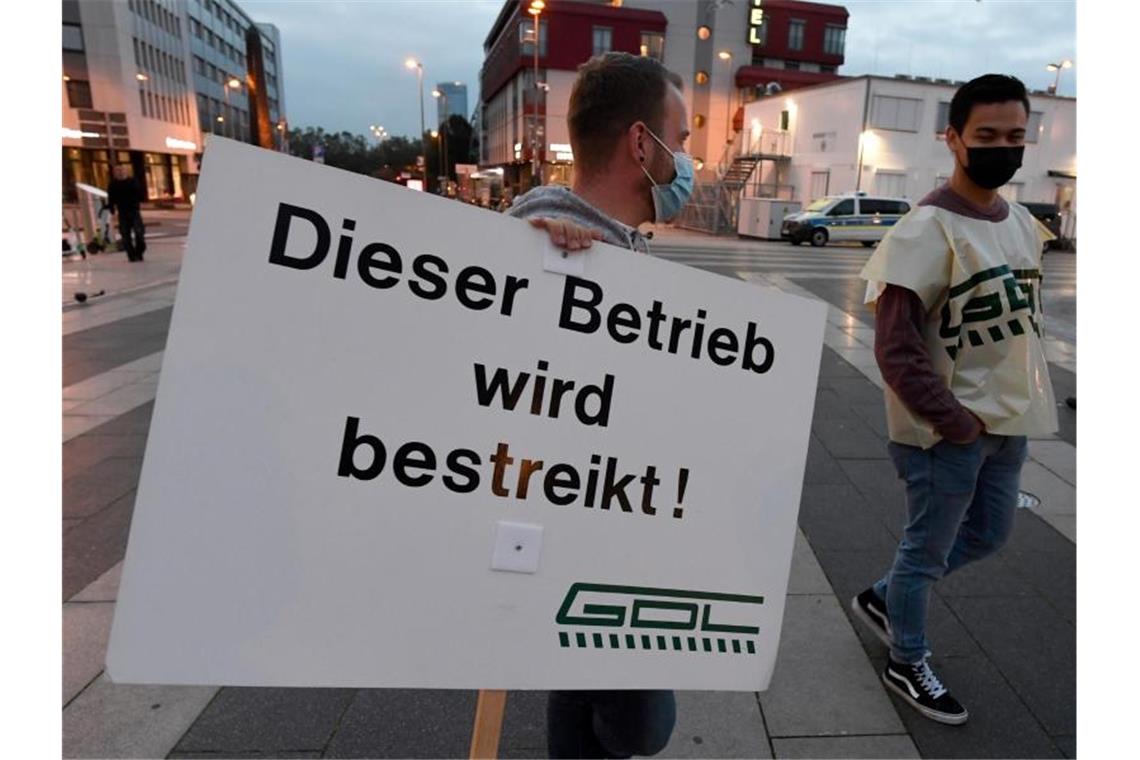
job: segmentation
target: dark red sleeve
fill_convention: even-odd
[[[875,356],[884,381],[911,412],[931,423],[939,435],[952,441],[961,441],[975,437],[982,425],[954,396],[944,381],[935,371],[923,337],[923,331],[926,315],[922,301],[915,292],[899,286],[887,285],[877,302],[875,329]]]

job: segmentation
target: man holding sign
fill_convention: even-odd
[[[643,222],[665,222],[678,214],[693,189],[693,159],[682,151],[689,133],[687,111],[681,91],[682,80],[654,59],[616,52],[593,58],[581,67],[569,101],[568,124],[575,161],[574,187],[539,186],[517,199],[508,213],[547,230],[554,244],[572,251],[588,248],[595,239],[648,254],[646,238],[636,227]],[[551,757],[622,757],[657,754],[667,744],[675,721],[675,702],[672,690],[648,691],[552,691],[548,706],[548,743]]]

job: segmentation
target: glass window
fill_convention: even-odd
[[[593,26],[593,51],[592,55],[597,56],[612,51],[612,37],[613,29],[609,27]]]
[[[896,131],[918,132],[922,101],[917,99],[882,96],[874,96],[873,101],[871,127]]]
[[[805,24],[804,20],[792,19],[789,24],[788,49],[798,51],[803,49],[803,45]]]
[[[525,57],[534,55],[533,40],[533,21],[522,21],[519,26],[520,54]],[[548,24],[546,20],[539,19],[539,56],[544,57],[547,53],[547,38]],[[271,68],[273,59],[271,51],[265,57],[267,70]]]
[[[651,32],[642,32],[640,43],[640,55],[651,57],[663,62],[665,38],[663,34]]]
[[[824,40],[824,53],[830,55],[843,55],[845,43],[845,28],[830,24],[825,27]]]
[[[62,48],[66,50],[83,52],[84,48],[84,44],[82,31],[80,25],[64,23],[62,26]]]
[[[854,215],[854,199],[844,199],[828,212],[828,216]]]
[[[796,61],[789,60],[784,62],[784,68],[787,70],[800,70],[800,62]]]
[[[71,79],[66,83],[67,94],[70,108],[93,108],[89,81]]]
[[[1025,139],[1025,143],[1037,143],[1043,131],[1042,126],[1042,120],[1043,114],[1040,112],[1030,112],[1028,116]]]
[[[937,109],[934,130],[936,134],[943,134],[949,125],[949,116],[950,102],[939,102]]]
[[[820,68],[821,73],[835,74],[837,70],[835,66],[831,65],[821,65]]]

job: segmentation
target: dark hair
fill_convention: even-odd
[[[1025,86],[1020,80],[1012,76],[997,74],[988,74],[976,78],[961,86],[956,92],[950,104],[948,123],[960,136],[968,120],[973,106],[981,104],[991,104],[1019,100],[1024,105],[1027,115],[1030,111],[1030,104]]]
[[[612,155],[620,138],[633,123],[643,121],[655,134],[660,134],[664,120],[665,100],[668,83],[682,89],[682,79],[653,58],[620,52],[611,52],[592,58],[580,66],[570,97],[567,116],[570,140],[577,169],[589,173],[602,167]]]

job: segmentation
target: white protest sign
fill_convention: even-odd
[[[182,271],[134,514],[107,660],[108,673],[115,682],[340,687],[765,689],[775,665],[826,316],[823,304],[600,244],[581,257],[581,277],[544,270],[547,235],[523,221],[223,139],[214,139],[207,154]]]

